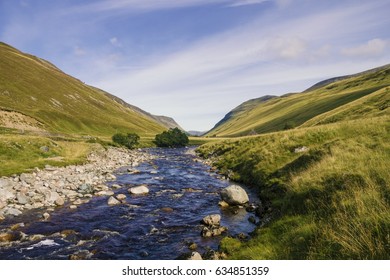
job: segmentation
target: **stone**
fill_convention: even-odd
[[[118,189],[123,188],[118,184],[113,184],[112,187],[114,189]]]
[[[69,208],[73,210],[77,209],[77,205],[70,205]]]
[[[294,149],[294,153],[302,153],[310,150],[309,149],[309,148],[305,146],[301,146],[303,147],[298,147]]]
[[[58,197],[55,201],[55,204],[58,206],[63,206],[65,202],[63,198],[62,197]]]
[[[199,253],[195,251],[194,253],[193,251],[188,259],[189,260],[203,260],[202,256],[199,254],[201,253]]]
[[[118,194],[116,197],[116,199],[120,200],[121,201],[126,200],[126,195],[122,194]]]
[[[24,182],[28,184],[33,184],[35,181],[35,177],[31,174],[22,173],[20,176],[20,181],[23,182]]]
[[[25,195],[21,193],[18,193],[16,196],[18,203],[24,205],[29,203],[30,201],[30,199]]]
[[[111,206],[121,204],[121,202],[112,196],[108,199],[108,203],[107,201],[108,205],[109,205]]]
[[[229,204],[226,202],[222,200],[222,201],[219,202],[218,205],[223,208],[229,207]]]
[[[5,212],[6,215],[18,216],[22,214],[23,213],[19,210],[14,208],[8,208]]]
[[[250,216],[248,219],[249,222],[255,224],[257,223],[256,218],[254,216]]]
[[[193,251],[197,249],[197,247],[198,247],[196,243],[193,242],[189,244],[188,248]]]
[[[0,215],[0,222],[4,220],[5,220],[5,218],[1,213]]]
[[[57,199],[60,198],[59,194],[57,192],[53,191],[47,191],[49,192],[45,192],[45,202],[51,205],[54,204]]]
[[[93,187],[92,189],[91,185],[87,184],[83,184],[78,187],[78,192],[82,194],[86,194],[94,192],[93,191]]]
[[[0,188],[0,200],[5,200],[3,201],[10,200],[11,200],[15,198],[15,194],[10,190],[12,189],[6,188]]]
[[[204,237],[209,237],[218,236],[227,231],[227,229],[228,228],[220,226],[222,227],[204,227],[202,230],[201,235]]]
[[[42,152],[46,153],[50,151],[50,148],[46,146],[41,146],[40,149]]]
[[[0,178],[0,189],[9,187],[10,186],[10,182],[6,179],[4,179]]]
[[[203,218],[202,222],[206,225],[209,226],[219,226],[220,224],[221,216],[218,214],[211,214],[213,215],[209,215]]]
[[[164,207],[160,209],[162,212],[170,213],[174,211],[174,209],[169,207]]]
[[[7,242],[15,241],[14,240],[14,235],[10,232],[3,232],[5,233],[0,233],[0,243]]]
[[[249,198],[246,192],[242,187],[236,185],[232,185],[222,190],[220,194],[222,199],[227,203],[230,205],[242,205],[248,202]]]
[[[128,191],[129,191],[129,193],[137,195],[145,194],[149,193],[149,190],[147,186],[145,185],[141,185],[139,186],[130,188]]]
[[[50,218],[50,214],[46,212],[41,216],[45,219],[43,220],[48,220]]]
[[[0,200],[0,209],[2,209],[7,205],[4,201]]]
[[[184,194],[173,194],[172,197],[173,199],[177,199],[182,197]]]

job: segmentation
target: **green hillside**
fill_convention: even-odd
[[[251,135],[284,130],[296,127],[301,125],[316,117],[318,123],[321,123],[320,119],[322,114],[326,113],[364,97],[373,95],[375,93],[380,96],[385,95],[387,91],[383,89],[390,85],[390,64],[382,67],[357,74],[340,78],[331,79],[317,84],[311,88],[301,93],[284,95],[280,97],[275,97],[258,103],[249,102],[250,106],[246,103],[242,104],[230,113],[210,131],[205,135],[209,136],[226,137]],[[382,108],[379,101],[377,105]],[[328,117],[328,122],[332,121]],[[313,125],[315,121],[309,123]],[[356,117],[360,116],[357,112]]]
[[[31,55],[23,53],[8,45],[0,42],[0,122],[1,126],[15,122],[13,116],[7,118],[6,112],[15,112],[21,120],[21,122],[28,123],[27,130],[31,127],[38,127],[40,131],[47,131],[51,133],[57,133],[77,135],[110,136],[117,132],[134,132],[144,136],[152,136],[166,129],[166,127],[136,107],[126,106],[124,101],[119,100],[100,90],[87,85],[80,81],[64,73],[49,62]],[[15,128],[19,124],[16,124],[10,128]]]

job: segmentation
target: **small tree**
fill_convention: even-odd
[[[171,129],[155,136],[155,144],[159,147],[171,147],[169,148],[176,147],[182,147],[186,146],[189,142],[188,136],[183,132],[179,129],[177,128]]]
[[[120,133],[116,133],[116,134],[112,136],[112,138],[113,142],[126,147],[130,149],[134,148],[137,145],[140,138],[137,134],[133,133],[124,134]]]

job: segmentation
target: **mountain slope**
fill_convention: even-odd
[[[141,135],[154,135],[166,129],[166,127],[149,115],[145,114],[142,110],[108,94],[103,91],[87,85],[63,72],[49,62],[31,55],[23,53],[8,45],[0,42],[0,111],[16,112],[29,118],[33,118],[39,125],[39,129],[51,132],[82,135],[109,136],[119,131],[128,132],[135,132]]]
[[[245,103],[239,106],[231,112],[208,133],[207,136],[242,136],[257,133],[263,133],[277,131],[302,125],[304,123],[315,117],[333,110],[365,96],[370,95],[385,88],[390,85],[390,65],[386,65],[381,67],[350,76],[346,78],[324,81],[301,93],[286,95],[279,97],[275,97],[246,108]],[[237,108],[242,109],[236,112]],[[253,103],[249,100],[249,104]]]

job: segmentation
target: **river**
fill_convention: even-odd
[[[8,219],[0,224],[0,230],[18,223],[15,230],[34,238],[23,238],[6,246],[0,246],[0,259],[68,259],[72,256],[91,259],[175,259],[184,253],[190,252],[189,245],[196,244],[198,252],[203,253],[209,249],[216,250],[222,237],[226,235],[205,238],[201,236],[202,226],[200,222],[207,214],[221,214],[221,225],[228,227],[227,235],[234,236],[241,233],[247,234],[255,230],[255,225],[247,221],[252,214],[243,209],[222,209],[217,205],[220,200],[219,191],[233,183],[223,179],[216,173],[210,171],[208,166],[198,161],[189,148],[171,149],[160,149],[156,148],[147,150],[156,157],[153,161],[143,163],[137,167],[139,174],[129,174],[126,167],[121,168],[116,172],[117,180],[108,184],[121,184],[123,188],[115,190],[115,195],[124,193],[127,197],[124,204],[112,206],[107,205],[108,197],[94,197],[89,203],[80,205],[75,211],[66,206],[55,209],[47,221],[42,221],[42,211],[31,211],[13,219]],[[146,184],[150,190],[150,194],[138,196],[130,195],[127,190],[136,185]],[[247,191],[251,201],[256,202],[256,195],[252,190],[243,186]]]

